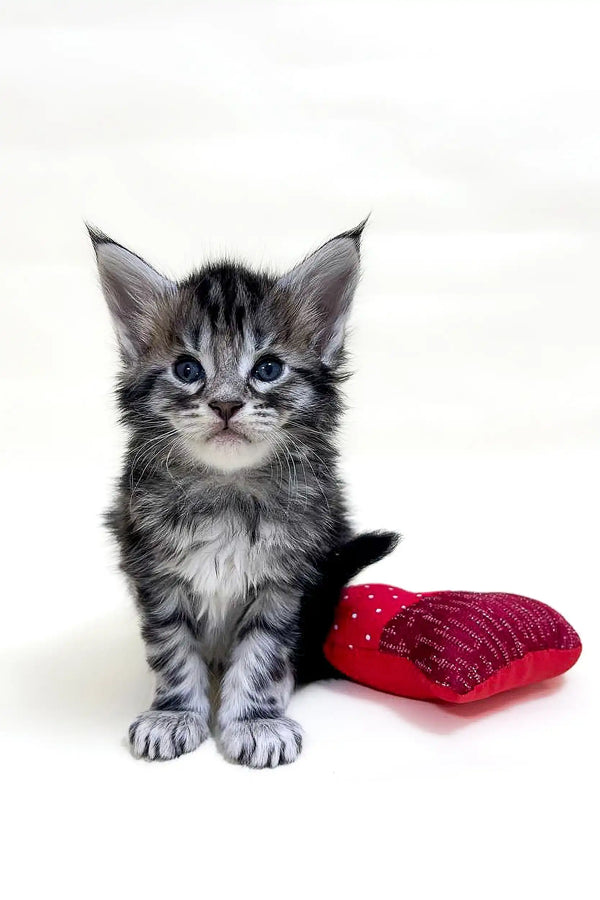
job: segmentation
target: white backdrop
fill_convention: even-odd
[[[186,890],[202,895],[320,896],[521,897],[592,897],[596,869],[589,810],[597,806],[597,705],[593,704],[598,626],[598,547],[600,126],[599,5],[593,2],[380,2],[143,2],[136,0],[45,3],[25,0],[4,4],[0,13],[0,208],[2,584],[2,798],[7,896],[166,896]],[[235,253],[251,263],[287,267],[328,237],[355,224],[372,210],[353,324],[354,377],[343,441],[345,470],[358,525],[398,527],[406,541],[368,576],[414,589],[508,590],[535,596],[559,608],[582,634],[586,650],[577,668],[560,680],[459,710],[394,698],[348,683],[316,685],[296,695],[290,711],[307,729],[306,750],[295,766],[257,773],[225,764],[212,743],[173,763],[150,765],[130,759],[123,740],[129,722],[150,698],[151,686],[132,608],[100,524],[123,447],[110,394],[116,356],[83,222],[87,218],[173,276],[219,252]]]

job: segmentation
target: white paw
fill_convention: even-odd
[[[225,756],[232,761],[255,768],[274,767],[295,761],[301,752],[302,744],[302,731],[299,725],[291,719],[284,717],[280,718],[265,718],[234,722],[226,726],[221,733],[221,743]]]
[[[174,711],[148,710],[138,716],[129,729],[129,739],[133,755],[139,758],[146,758],[150,760],[169,760],[194,750],[210,735],[205,716],[191,711]]]

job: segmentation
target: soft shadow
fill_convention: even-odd
[[[377,703],[406,720],[416,727],[435,734],[451,734],[469,725],[474,725],[493,715],[497,715],[517,705],[538,701],[546,697],[552,696],[562,689],[564,682],[564,676],[558,677],[501,693],[485,699],[463,704],[459,704],[404,698],[389,694],[346,680],[333,680],[322,683],[329,690],[342,696],[348,696],[365,703]]]
[[[133,716],[150,704],[152,695],[152,677],[145,662],[143,646],[133,612],[122,612],[45,642],[10,652],[4,659],[16,690],[19,714],[38,723],[44,719],[58,727],[83,725],[104,728],[126,727]],[[562,689],[564,676],[498,694],[487,699],[465,704],[455,704],[407,699],[378,691],[344,679],[322,682],[318,686],[339,695],[352,698],[360,703],[377,703],[421,729],[436,734],[450,734],[494,715],[499,715],[518,704],[532,703],[552,696]],[[300,691],[314,689],[315,685]]]
[[[145,661],[143,648],[134,615],[114,615],[48,641],[13,651],[5,659],[15,685],[20,714],[40,720],[46,719],[59,727],[80,725],[104,727],[118,723],[121,728],[140,710],[148,706],[151,699],[152,680]]]

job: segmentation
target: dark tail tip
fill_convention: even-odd
[[[402,538],[398,533],[392,532],[375,531],[359,535],[345,543],[334,555],[335,560],[334,564],[339,574],[340,587],[357,575],[362,569],[380,560],[394,550]]]

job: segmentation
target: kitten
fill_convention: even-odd
[[[107,521],[120,546],[121,567],[131,583],[140,615],[148,662],[156,677],[155,701],[132,724],[128,733],[134,756],[166,760],[196,749],[209,734],[211,675],[219,676],[220,688],[215,727],[226,758],[258,768],[295,761],[303,745],[301,728],[284,714],[295,684],[332,675],[321,651],[342,586],[361,568],[393,549],[397,536],[377,533],[353,537],[337,472],[335,437],[341,409],[339,385],[344,376],[344,327],[358,278],[361,226],[332,239],[281,278],[225,262],[205,266],[178,283],[165,278],[134,253],[90,227],[102,288],[113,319],[122,360],[117,399],[130,436],[119,491]]]

